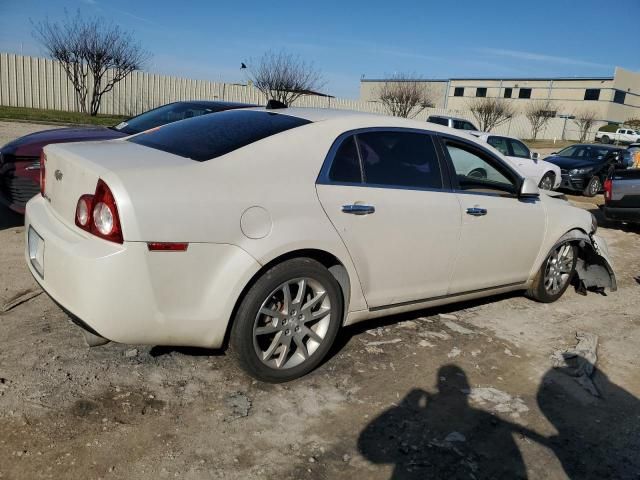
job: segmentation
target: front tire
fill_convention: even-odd
[[[556,246],[545,260],[539,270],[531,286],[526,292],[526,296],[543,303],[552,303],[559,299],[564,293],[570,284],[575,274],[575,268],[577,260],[577,249],[574,244],[567,242]]]
[[[593,197],[597,195],[602,189],[602,182],[598,176],[595,176],[590,179],[582,194],[587,197]]]
[[[546,190],[553,190],[553,189],[555,182],[555,174],[550,172],[547,172],[541,179],[539,184],[539,188]]]
[[[605,144],[609,144],[610,142],[610,137],[606,135],[604,135],[601,139],[601,143]]]
[[[330,350],[341,324],[343,313],[343,303],[340,287],[331,273],[320,263],[310,258],[295,258],[273,266],[262,275],[247,292],[237,311],[230,336],[230,345],[242,368],[250,375],[259,380],[272,383],[286,382],[302,376],[317,367]]]

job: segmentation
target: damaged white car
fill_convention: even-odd
[[[266,108],[217,113],[177,122],[123,140],[53,145],[45,147],[43,193],[28,203],[26,214],[26,261],[37,282],[84,330],[89,343],[114,342],[220,348],[229,344],[244,369],[256,378],[271,382],[287,381],[311,371],[326,356],[341,327],[380,316],[518,290],[543,303],[557,300],[573,280],[582,289],[617,288],[604,242],[595,235],[596,223],[589,213],[539,191],[536,184],[523,178],[499,153],[472,137],[437,125],[390,117],[320,109]],[[489,174],[482,178],[467,175],[458,162],[472,155]]]

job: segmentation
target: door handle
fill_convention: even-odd
[[[487,209],[482,208],[478,207],[473,207],[471,208],[467,208],[466,213],[473,216],[483,216],[487,214]]]
[[[356,204],[349,205],[342,205],[342,212],[345,213],[357,215],[364,215],[373,214],[375,211],[375,207],[370,205]]]

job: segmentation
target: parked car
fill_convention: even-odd
[[[473,138],[433,124],[397,118],[323,109],[259,109],[234,110],[180,121],[124,139],[100,142],[50,145],[44,148],[45,190],[26,205],[26,263],[39,285],[82,326],[91,344],[113,341],[138,344],[179,345],[220,348],[228,337],[231,348],[245,370],[263,381],[282,382],[301,376],[317,366],[327,354],[340,328],[367,319],[510,291],[525,290],[530,298],[551,303],[562,295],[574,276],[585,287],[617,288],[605,243],[595,234],[597,226],[591,214],[540,191],[532,181],[521,176],[498,152]],[[475,156],[492,174],[486,180],[466,175],[458,169],[463,154]]]
[[[544,161],[557,165],[561,170],[562,179],[560,188],[581,192],[584,196],[593,197],[602,191],[603,183],[613,168],[620,164],[625,149],[619,147],[590,144],[576,144],[554,153],[544,159]]]
[[[531,152],[527,146],[517,138],[487,133],[474,133],[479,139],[489,144],[503,154],[509,162],[510,162],[527,177],[532,179],[539,187],[545,190],[553,190],[559,187],[561,182],[561,171],[558,166],[540,159],[538,153]]]
[[[632,168],[630,169],[620,169],[614,170],[604,184],[605,192],[604,196],[605,200],[605,204],[603,208],[603,213],[608,220],[615,221],[631,222],[636,223],[640,222],[640,168]]]
[[[640,141],[640,133],[632,129],[626,128],[620,128],[615,131],[617,132],[598,131],[595,136],[595,141],[598,142],[598,141],[604,144],[614,143],[623,144],[628,144],[638,142]]]
[[[41,131],[21,137],[3,146],[0,150],[0,203],[19,213],[23,213],[26,202],[40,191],[40,157],[43,146],[54,143],[63,143],[120,138],[175,121],[220,111],[231,109],[254,106],[240,103],[212,101],[182,101],[168,104],[146,112],[112,127],[84,127],[62,128]]]
[[[441,125],[456,129],[471,131],[478,131],[478,128],[469,121],[465,119],[461,118],[447,116],[437,115],[431,115],[427,118],[427,122]]]

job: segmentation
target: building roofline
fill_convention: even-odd
[[[390,78],[388,79],[360,79],[361,83],[368,82],[438,82],[461,81],[469,80],[470,81],[583,81],[587,80],[594,81],[612,81],[616,78],[612,76],[602,77],[581,77],[575,76],[577,77],[459,77],[447,79],[425,79],[421,78],[415,79],[406,79],[398,80]]]

